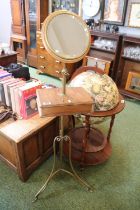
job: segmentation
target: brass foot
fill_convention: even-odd
[[[32,203],[36,202],[38,200],[38,196],[37,195],[33,201],[32,199]]]
[[[94,190],[90,187],[88,187],[87,190],[92,193],[93,191]]]

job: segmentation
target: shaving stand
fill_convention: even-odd
[[[44,184],[40,189],[35,195],[35,199],[32,201],[35,202],[38,198],[38,197],[46,188],[50,180],[59,172],[64,172],[70,175],[75,178],[81,184],[85,186],[88,190],[88,191],[92,192],[92,190],[91,186],[78,175],[75,170],[72,163],[71,158],[71,140],[69,136],[65,135],[64,134],[64,115],[60,116],[60,135],[55,137],[53,144],[54,155],[54,159],[52,169],[50,174],[48,178]],[[70,172],[62,167],[63,159],[63,145],[64,141],[70,142],[69,143],[69,153],[68,155],[69,163],[71,170]],[[62,81],[63,86],[62,93],[60,96],[61,97],[63,97],[63,101],[66,95],[66,77],[68,74],[67,70],[64,64],[64,67],[61,72],[62,76],[63,76]],[[59,146],[60,162],[60,166],[57,170],[56,167],[56,143],[59,142]]]

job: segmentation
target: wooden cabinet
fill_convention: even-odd
[[[37,31],[37,64],[38,72],[41,73],[45,73],[52,76],[59,78],[63,77],[62,76],[60,72],[61,71],[63,67],[63,63],[53,58],[47,51],[44,46],[42,42],[41,33],[40,31]],[[69,79],[74,71],[80,66],[81,62],[76,62],[78,63],[70,64],[71,63],[67,64],[66,65],[67,70],[68,68],[69,76],[66,78]]]
[[[110,66],[109,74],[115,81],[116,79],[116,73],[118,70],[120,55],[120,53],[122,45],[122,35],[120,34],[115,34],[103,31],[92,30],[91,33],[91,47],[89,52],[89,56],[99,59],[110,61],[111,65]]]
[[[26,35],[25,34],[25,26],[24,11],[24,4],[23,0],[11,0],[10,3],[11,3],[11,7],[12,21],[12,32],[16,34]]]
[[[11,45],[12,49],[18,53],[17,56],[17,61],[19,62],[26,63],[26,54],[27,50],[26,45],[27,47],[27,42],[25,32],[25,24],[24,7],[24,1],[22,0],[12,0],[10,1],[11,5],[12,23],[12,28],[11,41]]]
[[[9,65],[11,63],[16,63],[17,61],[17,53],[15,52],[11,52],[11,54],[0,55],[0,66],[4,66],[4,67]]]
[[[121,53],[121,58],[119,66],[119,70],[118,70],[116,78],[116,82],[118,86],[121,93],[122,94],[126,96],[140,100],[140,37],[133,37],[128,35],[124,35],[123,38],[122,49],[120,55]],[[131,80],[133,84],[131,88]],[[134,79],[136,84],[134,84]],[[128,84],[129,82],[129,86],[128,88]]]
[[[25,0],[25,9],[26,23],[26,27],[27,45],[28,49],[27,56],[27,64],[34,67],[37,67],[37,50],[36,35],[36,31],[41,29],[41,24],[47,16],[48,14],[48,0]]]

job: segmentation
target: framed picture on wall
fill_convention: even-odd
[[[130,6],[130,10],[128,24],[129,27],[140,27],[140,0],[138,3],[134,2],[132,2]]]
[[[140,72],[129,72],[126,84],[125,89],[132,92],[140,94]]]
[[[124,23],[125,16],[127,4],[127,0],[105,0],[104,4],[103,19],[105,23],[120,25],[123,25]]]

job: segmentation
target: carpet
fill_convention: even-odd
[[[94,191],[91,193],[87,191],[84,187],[80,185],[72,178],[66,174],[58,175],[49,183],[48,187],[40,196],[38,201],[32,204],[32,201],[36,193],[44,183],[52,168],[53,158],[51,157],[42,164],[30,177],[25,183],[19,180],[18,176],[0,160],[0,210],[139,210],[140,208],[140,133],[140,103],[137,101],[127,99],[124,111],[117,115],[115,121],[111,136],[112,150],[112,154],[108,161],[100,165],[87,167],[81,172],[77,166],[76,169],[78,173],[93,186]],[[61,85],[60,81],[50,77],[42,75],[36,75],[35,70],[31,68],[31,76],[41,79],[43,81],[57,85]],[[107,133],[109,123],[109,119],[96,126],[104,132]],[[65,163],[67,168],[67,164]]]

